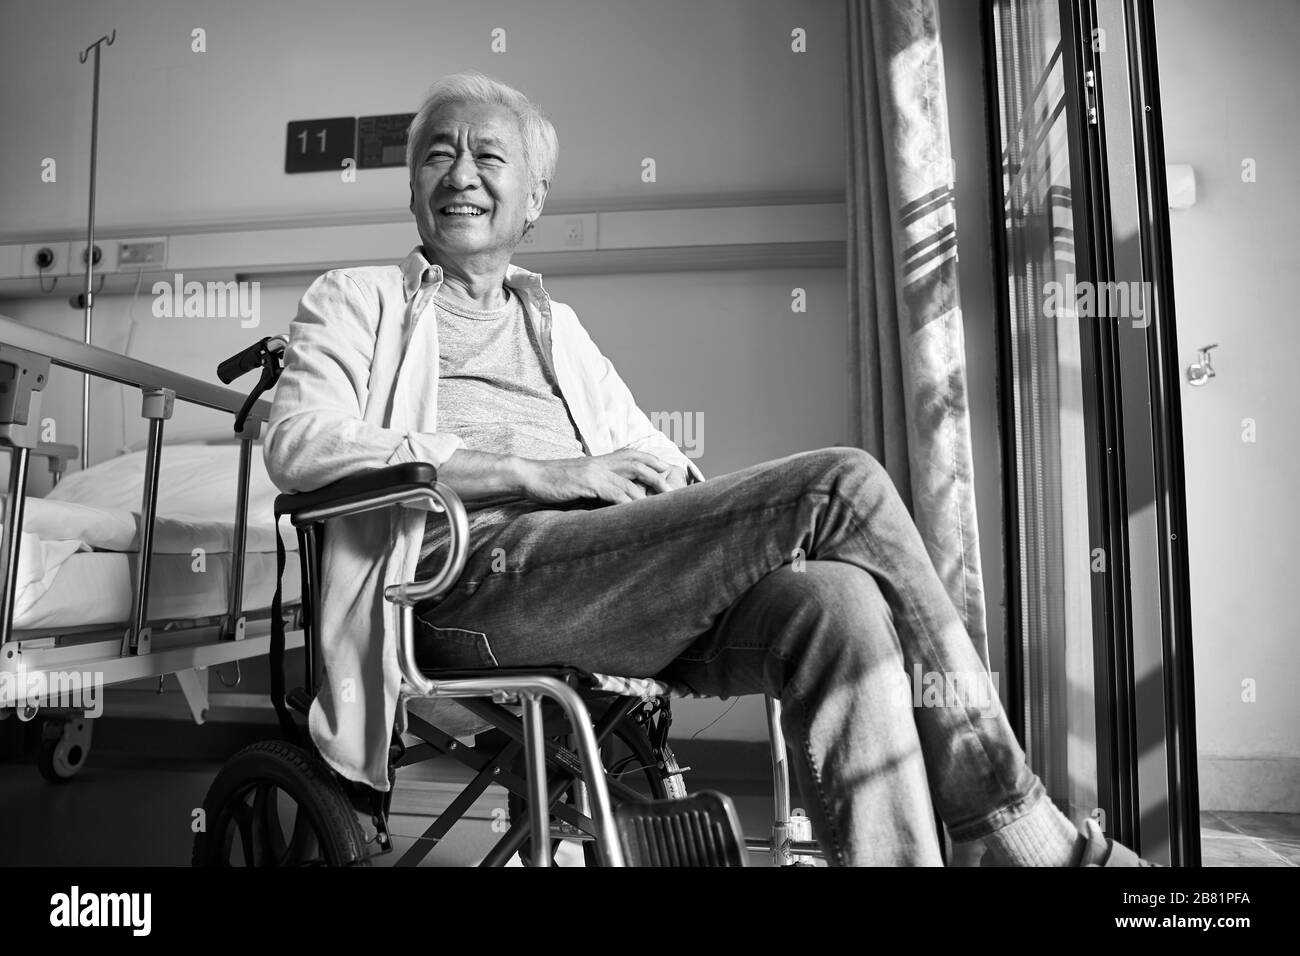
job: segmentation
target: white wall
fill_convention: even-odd
[[[1300,697],[1293,686],[1300,675],[1300,634],[1295,605],[1295,541],[1300,540],[1298,411],[1295,365],[1300,349],[1300,328],[1295,319],[1294,281],[1300,270],[1300,206],[1295,161],[1300,149],[1296,102],[1300,71],[1294,48],[1300,40],[1300,5],[1291,0],[1254,0],[1225,4],[1209,0],[1156,0],[1156,24],[1167,160],[1195,167],[1199,198],[1192,208],[1171,213],[1180,363],[1185,370],[1202,344],[1219,343],[1213,362],[1219,376],[1203,388],[1182,387],[1202,807],[1207,809],[1300,810]],[[1257,182],[1242,182],[1242,162],[1249,157],[1257,161]],[[1242,442],[1244,418],[1256,422],[1257,442]],[[1243,700],[1243,681],[1255,682],[1255,701]]]
[[[403,169],[363,170],[351,185],[328,173],[283,174],[287,121],[415,111],[428,84],[444,73],[476,68],[520,87],[553,116],[562,146],[551,206],[617,201],[637,206],[671,197],[843,192],[842,5],[836,0],[656,0],[537,0],[530,2],[423,0],[297,0],[166,0],[0,0],[1,115],[7,132],[0,140],[0,241],[85,231],[92,67],[78,64],[79,50],[116,27],[117,41],[103,52],[97,214],[102,224],[127,229],[309,215],[402,213],[409,198]],[[58,182],[41,183],[41,161],[48,156],[58,161]],[[808,53],[790,53],[790,30],[807,30]],[[641,161],[656,159],[658,183],[641,183]],[[207,53],[191,53],[191,30],[207,30]],[[491,30],[506,30],[507,53],[490,53]]]

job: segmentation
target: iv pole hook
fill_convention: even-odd
[[[83,64],[85,63],[90,52],[101,44],[110,45],[114,43],[116,36],[115,27],[110,35],[102,36],[79,54],[79,62]]]

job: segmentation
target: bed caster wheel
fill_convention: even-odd
[[[356,812],[340,784],[320,760],[302,748],[278,739],[251,744],[229,761],[216,776],[203,803],[203,831],[196,833],[192,858],[194,867],[244,867],[370,866],[367,843]]]
[[[89,754],[93,728],[92,720],[82,717],[75,717],[64,720],[54,719],[46,720],[43,726],[38,763],[39,772],[46,781],[53,783],[67,782],[81,770]]]

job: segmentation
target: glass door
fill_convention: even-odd
[[[993,57],[997,66],[1000,190],[1006,279],[1001,328],[1005,471],[1015,486],[1008,489],[1015,515],[1009,542],[1009,675],[1013,716],[1032,764],[1058,805],[1076,820],[1101,808],[1098,746],[1109,734],[1097,732],[1098,711],[1093,648],[1093,607],[1089,553],[1088,449],[1095,447],[1086,430],[1080,331],[1066,287],[1076,281],[1075,197],[1080,193],[1072,130],[1080,121],[1075,100],[1069,93],[1071,62],[1057,0],[1002,0],[991,5]],[[1062,293],[1049,303],[1043,291],[1059,289]]]
[[[1003,211],[994,244],[1005,273],[1000,336],[1008,589],[1008,662],[1012,716],[1033,766],[1060,807],[1074,820],[1093,815],[1109,833],[1159,862],[1194,862],[1195,788],[1192,784],[1192,844],[1186,838],[1186,744],[1191,731],[1189,638],[1179,600],[1185,601],[1186,559],[1182,549],[1181,442],[1165,376],[1172,335],[1163,268],[1169,241],[1160,231],[1163,161],[1150,109],[1155,94],[1145,71],[1141,2],[1117,0],[985,0],[985,24],[995,159],[994,208]]]

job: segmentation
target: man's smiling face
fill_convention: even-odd
[[[432,259],[457,261],[469,256],[498,253],[508,257],[522,237],[526,222],[539,216],[546,192],[546,183],[533,187],[525,159],[523,138],[513,112],[502,106],[472,103],[448,105],[432,120],[423,157],[412,184],[412,208],[426,252]]]

